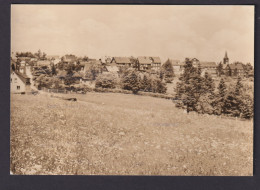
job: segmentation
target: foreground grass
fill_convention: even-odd
[[[173,103],[169,100],[157,98],[124,94],[96,93],[89,93],[85,95],[72,95],[80,101],[74,103],[42,95],[11,95],[11,171],[15,174],[41,174],[96,175],[253,175],[253,121],[238,121],[211,116],[199,115],[192,113],[188,115],[180,110],[175,108]]]

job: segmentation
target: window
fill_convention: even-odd
[[[20,90],[20,86],[17,86],[17,90]]]
[[[17,81],[17,78],[14,78],[14,83],[18,82]]]

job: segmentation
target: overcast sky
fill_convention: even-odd
[[[123,5],[12,5],[11,10],[11,47],[13,52],[19,51],[30,51],[35,52],[40,49],[50,55],[54,55],[75,54],[79,56],[87,56],[95,58],[99,58],[106,55],[113,56],[160,56],[163,61],[169,58],[182,60],[186,57],[195,57],[202,61],[214,61],[218,62],[222,60],[226,50],[231,61],[254,62],[254,6],[190,6],[150,5],[143,6]]]

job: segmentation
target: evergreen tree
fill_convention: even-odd
[[[169,59],[162,65],[162,70],[163,76],[166,82],[171,82],[173,80],[174,74],[173,66]]]
[[[241,96],[242,94],[243,84],[242,86],[241,79],[242,81],[241,77],[238,77],[237,82],[235,88],[235,95],[237,96]]]
[[[52,64],[51,71],[52,75],[56,75],[57,73],[56,69],[54,65],[55,64]]]
[[[204,88],[205,92],[209,92],[207,93],[213,94],[215,89],[214,81],[213,80],[211,76],[208,72],[205,72],[204,79]]]
[[[227,87],[223,78],[221,78],[221,79],[218,86],[218,91],[214,104],[213,102],[213,107],[215,107],[214,113],[217,115],[221,115],[224,111],[225,103],[225,98],[227,94]]]
[[[217,67],[217,73],[219,77],[223,74],[224,74],[223,66],[224,65],[220,62]]]
[[[142,88],[145,92],[150,92],[152,89],[152,81],[150,76],[148,76],[145,74],[141,82]]]

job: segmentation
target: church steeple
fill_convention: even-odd
[[[225,51],[225,55],[223,59],[223,64],[229,64],[229,59],[227,53],[227,51]]]

